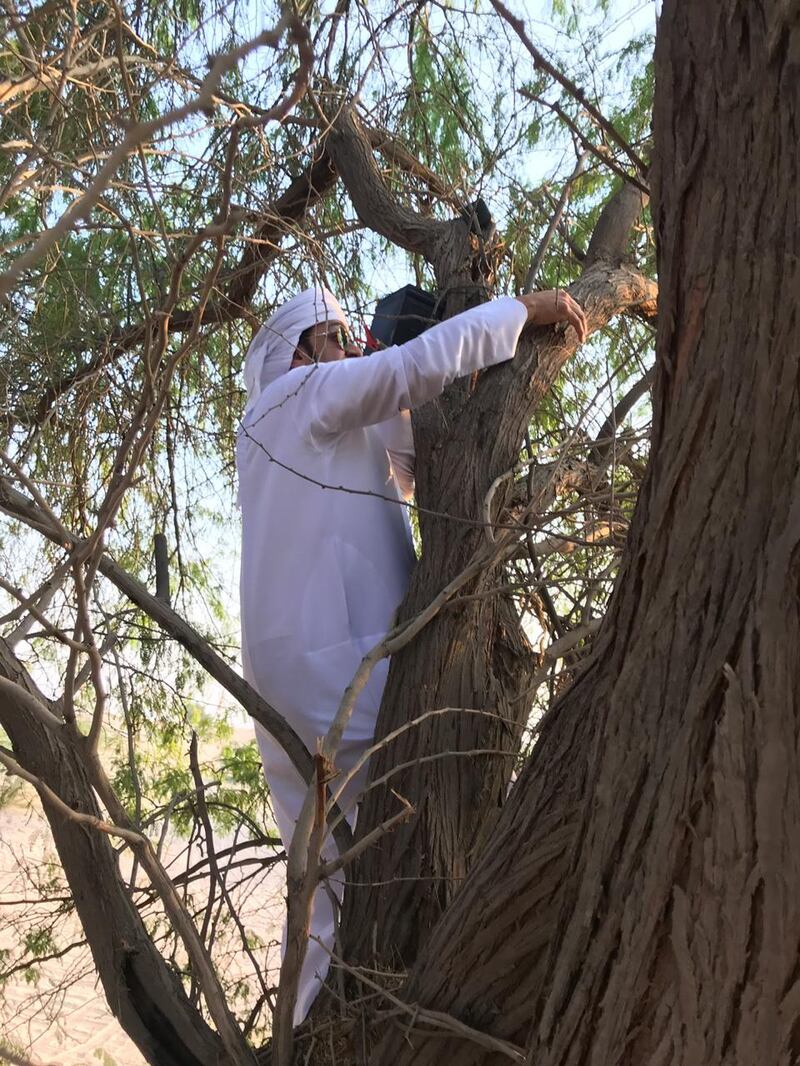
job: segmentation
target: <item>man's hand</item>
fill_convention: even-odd
[[[575,328],[580,344],[585,341],[587,334],[587,325],[585,315],[582,308],[568,293],[561,289],[557,289],[526,294],[516,297],[526,308],[528,316],[527,323],[541,326],[566,322]]]

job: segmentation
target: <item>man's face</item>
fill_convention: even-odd
[[[316,324],[307,334],[296,351],[294,365],[302,365],[313,362],[327,362],[338,361],[348,357],[357,357],[362,354],[346,327],[338,321],[324,321]]]

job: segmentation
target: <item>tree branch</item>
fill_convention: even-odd
[[[625,259],[632,229],[649,202],[649,196],[631,182],[625,182],[609,200],[600,214],[587,249],[585,263],[588,265],[600,259],[604,259],[620,263]]]
[[[296,16],[283,15],[274,29],[265,31],[246,43],[218,57],[204,80],[196,97],[185,104],[149,121],[134,124],[108,158],[85,193],[73,201],[56,223],[42,233],[32,248],[18,257],[10,268],[0,275],[0,300],[9,293],[25,271],[32,266],[80,221],[86,217],[97,203],[118,168],[128,156],[166,127],[212,106],[214,90],[223,75],[254,50],[263,46],[275,47],[287,29],[295,41],[308,41],[308,31]],[[304,63],[296,87],[274,110],[273,118],[279,119],[290,109],[305,90],[310,70]]]
[[[462,199],[457,196],[452,186],[447,184],[440,176],[416,158],[404,143],[382,128],[362,125],[362,129],[372,148],[381,154],[388,164],[394,166],[418,179],[442,202],[447,203],[455,209],[460,210],[464,205]],[[286,120],[286,124],[296,125],[309,130],[329,129],[329,124],[323,125],[320,120],[302,116],[294,115]]]
[[[49,730],[12,697],[0,702],[0,721],[11,739],[18,764],[47,788],[42,803],[107,1000],[124,1028],[150,1062],[179,1063],[186,1066],[217,1066],[224,1049],[220,1039],[189,1001],[179,981],[158,952],[120,878],[117,858],[109,840],[88,772],[80,737],[63,730]],[[4,643],[0,640],[0,674],[46,706],[51,705]],[[104,830],[100,833],[87,831],[87,825]]]
[[[362,969],[349,966],[340,958],[328,949],[319,939],[314,938],[327,950],[335,964],[345,969],[358,980],[388,999],[404,1013],[411,1015],[411,1024],[418,1022],[426,1023],[436,1029],[442,1029],[460,1038],[473,1042],[493,1053],[499,1053],[515,1062],[522,1063],[525,1059],[524,1049],[507,1041],[498,1038],[467,1025],[452,1015],[439,1011],[428,1010],[415,1003],[407,1003],[366,976]]]
[[[269,266],[280,254],[279,243],[316,203],[328,193],[335,183],[337,176],[329,155],[325,152],[310,164],[304,173],[294,180],[266,213],[264,220],[249,240],[238,264],[220,277],[219,284],[222,294],[204,307],[200,325],[214,324],[219,325],[234,321],[246,315],[260,281]],[[147,315],[147,321],[113,335],[105,349],[68,374],[55,380],[43,393],[32,418],[18,408],[14,417],[22,424],[42,424],[47,418],[54,403],[74,386],[91,379],[134,347],[152,341],[157,328],[158,313],[157,309]],[[195,309],[177,309],[169,320],[171,333],[181,333],[191,329],[196,319]]]
[[[101,555],[99,563],[99,571],[193,656],[195,660],[236,699],[247,712],[267,730],[284,749],[304,781],[309,782],[314,779],[313,759],[302,741],[281,715],[256,693],[252,687],[234,671],[198,632],[174,611],[146,590],[142,584],[106,555]],[[54,542],[73,550],[82,544],[77,538],[68,533],[69,543],[65,545],[63,532],[56,530],[40,509],[4,480],[0,479],[0,509],[22,521]],[[344,851],[352,846],[352,835],[345,818],[338,819],[339,809],[329,815],[331,823],[339,819],[333,833],[339,847]]]
[[[549,224],[530,265],[523,287],[523,292],[527,293],[532,290],[548,247],[556,230],[560,223],[570,197],[572,186],[585,169],[588,153],[585,149],[580,155],[573,171],[563,188]]]
[[[448,224],[421,215],[397,203],[388,190],[375,161],[369,139],[351,105],[343,105],[336,114],[328,138],[328,146],[335,165],[346,186],[359,219],[368,227],[406,250],[423,254],[426,258],[431,259],[443,233],[449,228]]]
[[[492,5],[501,17],[505,19],[516,33],[532,57],[535,65],[559,83],[585,110],[599,127],[624,153],[633,164],[639,178],[644,179],[648,171],[647,165],[633,149],[610,121],[604,117],[597,107],[590,101],[582,89],[563,74],[535,47],[526,33],[523,21],[512,14],[500,0],[491,0]]]
[[[619,401],[603,424],[594,442],[592,449],[593,462],[599,471],[603,470],[609,461],[614,446],[616,428],[625,419],[632,408],[638,401],[652,386],[655,376],[654,366],[639,379]]]

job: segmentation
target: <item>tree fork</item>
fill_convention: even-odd
[[[527,709],[520,697],[529,675],[532,658],[511,603],[505,597],[488,597],[443,611],[412,645],[393,660],[376,732],[377,739],[426,710],[447,706],[488,709],[495,717],[451,714],[428,719],[419,729],[407,732],[371,761],[370,781],[421,754],[454,752],[454,756],[415,766],[391,777],[389,784],[414,805],[416,815],[360,858],[347,878],[354,883],[345,895],[342,934],[347,961],[386,967],[409,966],[493,830],[503,802]],[[470,393],[470,383],[456,382],[438,399],[413,415],[417,457],[417,492],[424,549],[400,616],[409,619],[427,604],[434,593],[465,566],[486,534],[481,524],[483,499],[494,479],[515,465],[524,431],[536,407],[577,345],[573,334],[540,329],[523,337],[515,360],[481,375]],[[451,314],[486,297],[488,287],[480,272],[491,264],[491,252],[463,219],[435,223],[395,204],[381,178],[365,135],[350,108],[338,111],[329,147],[362,222],[409,250],[422,253],[433,262]],[[631,194],[624,187],[602,215],[602,233],[571,293],[585,308],[592,331],[602,327],[614,313],[631,306],[655,311],[655,286],[619,261],[632,223]],[[367,833],[384,818],[391,797],[386,786],[368,791],[359,813],[359,833]],[[498,570],[485,574],[476,587],[484,592],[500,582]],[[484,757],[458,758],[458,751],[486,749]],[[452,516],[446,520],[425,513],[425,508]]]

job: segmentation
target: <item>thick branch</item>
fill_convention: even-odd
[[[154,1066],[217,1066],[224,1054],[221,1041],[189,1001],[179,980],[169,969],[148,934],[120,878],[116,856],[107,836],[83,824],[78,818],[65,815],[59,805],[44,798],[44,809],[106,997],[129,1036]],[[16,756],[27,772],[42,782],[72,811],[98,821],[102,819],[82,757],[66,730],[60,734],[43,725],[23,704],[7,696],[0,704],[0,721],[11,739]],[[27,691],[30,697],[49,707],[49,703],[5,645],[0,640],[0,675]]]
[[[406,145],[383,128],[362,125],[363,130],[372,148],[380,153],[389,165],[397,168],[409,174],[423,183],[439,201],[450,204],[454,209],[460,210],[464,202],[456,195],[452,186],[447,184],[441,177],[415,157]],[[286,120],[286,124],[296,125],[303,128],[317,130],[323,126],[321,120],[302,116],[294,115]],[[328,130],[327,122],[323,129]]]
[[[628,245],[633,228],[649,201],[649,196],[638,187],[626,181],[617,191],[606,204],[597,221],[586,254],[586,265],[601,258],[621,263],[626,257]]]
[[[384,130],[369,127],[365,131],[373,148],[379,152],[390,165],[395,166],[423,182],[434,195],[442,202],[450,204],[454,209],[459,209],[464,205],[455,194],[452,187],[448,185],[434,172],[418,160],[405,145]]]
[[[447,223],[435,221],[397,203],[387,188],[375,161],[369,139],[351,105],[343,105],[336,115],[328,139],[328,146],[335,165],[345,184],[359,218],[368,227],[408,251],[421,253],[431,260],[442,233],[449,227]]]
[[[258,283],[269,265],[279,254],[278,242],[305,217],[310,209],[327,195],[336,183],[337,175],[328,151],[323,151],[312,162],[305,172],[292,182],[289,187],[278,199],[255,234],[237,267],[220,280],[225,294],[216,304],[209,305],[203,322],[223,322],[240,317],[252,300]],[[173,328],[184,328],[181,324],[173,322]]]

